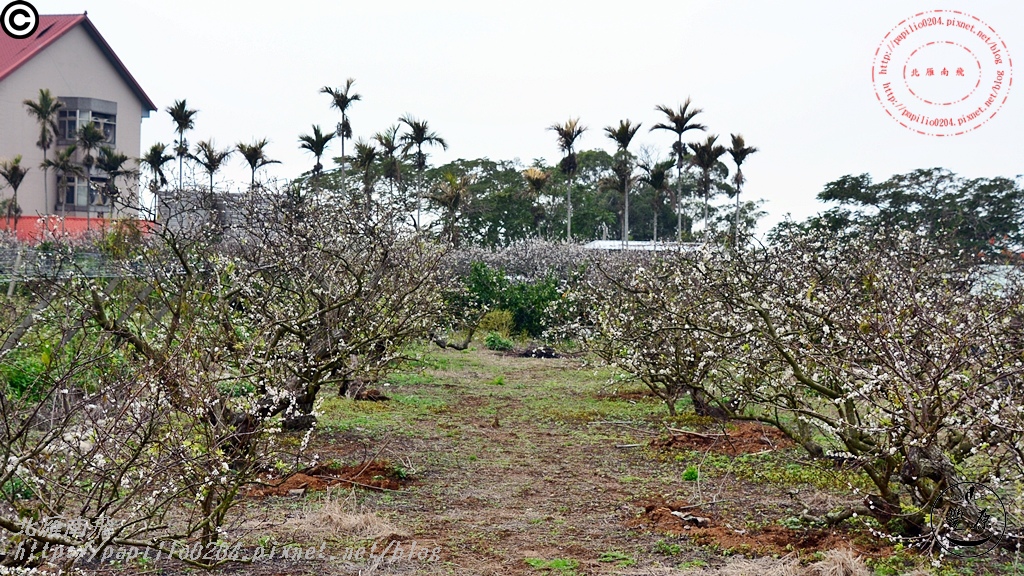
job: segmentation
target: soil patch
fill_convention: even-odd
[[[610,393],[600,393],[595,395],[596,398],[603,400],[615,400],[638,401],[656,399],[648,390],[624,390]]]
[[[656,438],[649,443],[651,447],[661,449],[681,449],[699,451],[711,451],[723,454],[732,455],[756,453],[782,449],[794,446],[792,441],[776,429],[757,423],[746,421],[739,421],[725,428],[711,429],[700,432],[689,432],[673,429],[670,436],[666,438]]]
[[[817,528],[793,529],[780,525],[773,524],[754,529],[740,529],[729,525],[728,520],[712,513],[702,513],[699,508],[682,501],[654,501],[644,504],[644,512],[637,517],[626,521],[626,527],[664,534],[686,535],[697,545],[715,547],[762,555],[785,554],[794,550],[805,552],[827,551],[832,549],[853,548],[861,553],[876,556],[890,555],[893,551],[888,542],[866,537],[862,534],[853,535],[842,529]]]
[[[336,466],[320,465],[280,478],[269,481],[267,486],[252,489],[247,492],[247,496],[252,497],[281,496],[298,495],[308,491],[321,491],[336,485],[350,485],[373,489],[398,490],[412,483],[409,478],[401,476],[393,465],[388,460],[377,460],[367,463],[345,466]]]
[[[366,390],[361,390],[354,396],[354,400],[361,401],[389,401],[390,397],[386,396],[379,390],[375,388],[373,388]]]

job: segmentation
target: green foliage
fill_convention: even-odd
[[[222,394],[229,397],[235,398],[248,396],[256,392],[255,386],[246,381],[231,380],[231,381],[218,382],[216,385],[217,390]]]
[[[493,309],[511,312],[514,332],[521,332],[533,337],[539,337],[549,325],[548,307],[560,298],[556,279],[550,276],[538,282],[515,281],[502,271],[489,268],[485,263],[477,262],[472,264],[466,283],[467,290],[482,304]]]
[[[126,258],[136,253],[143,242],[142,232],[137,222],[129,219],[119,219],[114,222],[109,231],[100,240],[99,247],[100,253],[116,258]]]
[[[677,543],[667,542],[664,540],[659,540],[655,545],[655,550],[660,553],[667,556],[676,556],[680,554],[682,550],[681,546]]]
[[[897,543],[894,547],[892,555],[886,557],[872,558],[867,558],[866,563],[873,571],[877,576],[898,576],[916,568],[919,560],[915,555],[907,551],[902,544]]]
[[[413,476],[414,472],[413,470],[408,469],[402,465],[398,464],[392,466],[392,475],[396,478],[403,481],[408,479]]]
[[[485,345],[488,349],[498,351],[506,351],[514,349],[514,343],[509,339],[496,332],[490,332],[485,338]]]
[[[858,234],[858,229],[888,229],[908,230],[942,240],[970,254],[981,253],[990,256],[1019,252],[1024,245],[1024,189],[1013,180],[1006,178],[988,178],[966,179],[944,169],[931,168],[893,176],[884,182],[873,182],[869,174],[848,175],[827,184],[817,199],[839,205],[799,224],[790,222],[781,224],[771,234],[775,237],[792,227],[821,231],[840,236]]]
[[[598,559],[599,562],[610,563],[614,563],[618,567],[627,567],[636,565],[637,561],[632,557],[627,554],[617,551],[608,551],[601,554]]]
[[[798,517],[794,516],[790,516],[778,520],[778,524],[784,527],[788,528],[792,530],[797,530],[804,529],[806,526],[804,522]]]
[[[478,327],[481,331],[488,332],[496,332],[506,337],[510,336],[515,327],[514,318],[512,312],[505,310],[492,310],[482,318]]]
[[[20,477],[15,476],[0,486],[0,498],[7,500],[29,499],[33,497],[33,492],[24,482]]]
[[[699,471],[696,465],[689,465],[683,473],[682,477],[684,481],[694,481],[698,480],[699,476]]]
[[[426,172],[425,177],[428,189],[446,173],[469,174],[474,177],[469,189],[469,195],[472,199],[472,210],[466,210],[462,217],[462,234],[465,241],[481,246],[503,246],[535,236],[544,225],[546,216],[544,207],[530,189],[522,175],[523,167],[516,162],[508,161],[494,162],[485,158],[470,160],[461,159]]]
[[[549,571],[567,576],[578,574],[576,570],[580,563],[574,559],[558,559],[546,560],[538,558],[526,558],[525,562],[532,567],[537,570]]]
[[[15,398],[27,400],[34,402],[39,400],[46,394],[46,380],[43,376],[47,368],[42,359],[34,355],[20,354],[15,353],[8,356],[0,367],[0,377],[7,392]]]

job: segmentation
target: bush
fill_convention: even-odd
[[[515,327],[514,318],[512,312],[505,310],[494,310],[487,313],[481,320],[479,325],[479,329],[485,332],[495,332],[507,337],[511,335]]]
[[[490,332],[485,338],[485,345],[488,349],[498,351],[505,351],[512,350],[515,344],[509,339],[496,332]]]
[[[46,368],[41,360],[35,357],[23,356],[11,356],[0,367],[0,376],[6,388],[13,397],[37,402],[45,393],[46,387],[43,376]]]
[[[482,305],[493,309],[507,311],[512,315],[513,331],[535,337],[540,337],[549,325],[549,306],[559,299],[558,285],[554,277],[550,275],[541,280],[531,281],[525,279],[516,281],[501,270],[492,269],[482,262],[477,262],[472,264],[470,273],[466,280],[466,286],[469,293]]]

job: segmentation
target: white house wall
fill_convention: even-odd
[[[55,209],[57,176],[50,170],[48,207],[44,203],[43,173],[39,166],[43,160],[42,150],[37,147],[39,128],[23,104],[25,99],[37,100],[40,88],[48,88],[54,96],[97,98],[117,102],[116,149],[130,157],[129,167],[136,168],[135,159],[140,156],[141,138],[142,103],[80,23],[0,82],[0,157],[9,159],[19,154],[23,156],[22,165],[31,168],[19,190],[19,203],[25,216],[59,213]],[[0,191],[0,198],[10,198],[11,190],[7,186]],[[137,184],[131,181],[131,195],[137,198]],[[117,183],[123,190],[127,182],[122,177]],[[84,211],[73,213],[69,211],[68,216],[85,216]],[[47,156],[52,159],[56,149],[50,148]]]

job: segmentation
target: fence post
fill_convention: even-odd
[[[13,295],[16,283],[17,274],[21,264],[22,256],[22,247],[19,246],[16,256],[15,262],[12,271],[7,293],[7,297],[11,298]]]

